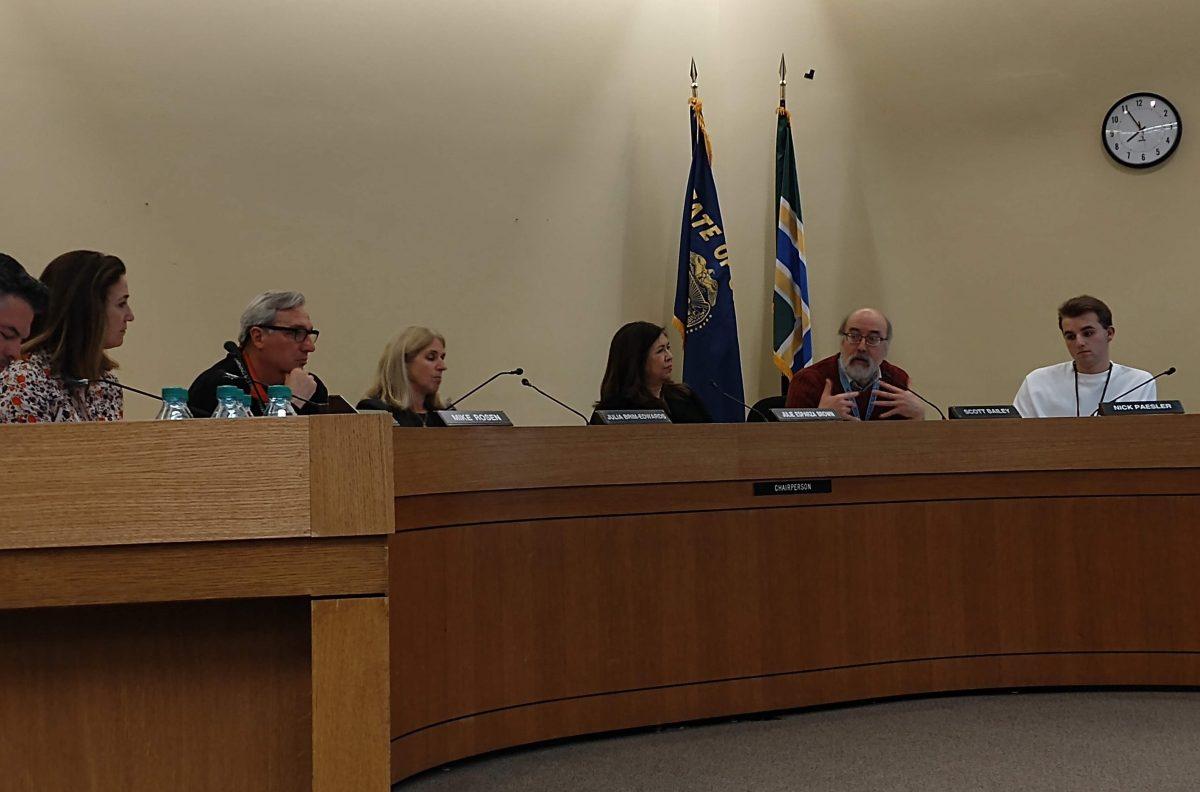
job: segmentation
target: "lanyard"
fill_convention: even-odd
[[[1074,376],[1075,397],[1076,405],[1076,417],[1081,417],[1080,406],[1078,382],[1078,371],[1074,361],[1072,365]],[[1110,362],[1101,395],[1098,404],[1102,404],[1104,400],[1113,369],[1113,364]]]
[[[870,383],[871,390],[866,410],[866,417],[861,417],[856,397],[851,403],[853,416],[865,421],[870,419],[873,413],[876,398],[878,391],[878,378]],[[853,388],[848,376],[839,362],[838,368],[840,381],[844,392],[849,393]]]
[[[249,359],[243,355],[243,359],[247,373],[251,379],[250,385],[251,389],[250,394],[259,400],[260,404],[265,408],[268,402],[267,395],[264,388],[257,383],[261,380],[252,368]]]

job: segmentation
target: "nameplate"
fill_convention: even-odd
[[[782,422],[827,421],[839,420],[836,411],[826,409],[810,408],[788,408],[771,408],[770,412],[774,415],[776,421]]]
[[[1101,403],[1099,407],[1099,414],[1103,416],[1116,415],[1170,414],[1181,414],[1185,412],[1181,402],[1177,400],[1162,401],[1110,402]]]
[[[595,420],[604,425],[618,425],[660,423],[672,423],[664,410],[660,409],[630,409],[626,410],[595,410],[594,415]]]
[[[462,426],[513,426],[512,422],[503,411],[472,411],[440,410],[435,413],[442,424],[447,427]]]
[[[948,408],[949,419],[981,419],[1004,418],[1021,418],[1020,414],[1013,405],[994,405],[990,406],[952,406]]]
[[[793,495],[824,494],[832,493],[832,479],[796,479],[790,480],[754,482],[753,486],[754,496]]]

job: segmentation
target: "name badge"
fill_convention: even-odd
[[[503,411],[478,410],[474,411],[440,410],[435,413],[442,425],[447,427],[460,426],[513,426],[512,422]]]
[[[1022,418],[1014,406],[1009,405],[973,406],[952,406],[948,408],[950,419],[980,419],[1003,418]]]
[[[791,495],[827,494],[832,492],[832,479],[797,479],[795,480],[769,481],[753,482],[753,488],[754,496]]]
[[[1162,401],[1110,402],[1101,403],[1098,411],[1101,416],[1120,415],[1167,414],[1181,414],[1185,412],[1181,402],[1177,400]]]
[[[596,410],[593,414],[593,421],[605,425],[618,425],[660,423],[673,423],[663,409],[630,409],[628,410]]]
[[[838,415],[834,410],[811,408],[788,408],[771,408],[770,411],[778,422],[829,421],[838,420]]]

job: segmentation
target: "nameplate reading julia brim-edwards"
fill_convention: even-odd
[[[1181,402],[1177,400],[1161,401],[1113,402],[1102,403],[1099,408],[1099,414],[1103,416],[1120,415],[1169,414],[1181,414],[1185,412]]]
[[[789,495],[827,494],[832,492],[832,479],[796,479],[794,480],[766,481],[752,483],[754,496]]]
[[[1007,418],[1020,418],[1021,416],[1014,406],[1010,404],[1008,405],[952,406],[948,408],[949,419],[984,419]]]
[[[833,421],[838,420],[838,414],[832,410],[813,408],[771,408],[770,411],[778,422],[825,421]]]
[[[622,425],[656,423],[672,423],[665,411],[660,409],[629,409],[625,410],[596,410],[594,416],[599,423],[605,425]]]
[[[474,411],[440,410],[436,413],[446,427],[463,426],[513,426],[512,422],[503,411],[492,411],[488,410]]]

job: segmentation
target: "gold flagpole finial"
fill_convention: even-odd
[[[698,89],[699,85],[697,80],[698,76],[698,72],[694,58],[692,58],[690,67],[691,87],[692,97],[694,98],[698,97]]]
[[[781,54],[781,59],[779,67],[779,72],[780,80],[779,84],[780,92],[779,106],[782,108],[786,107],[786,85],[787,87],[786,75],[787,71],[786,66],[785,55]]]

